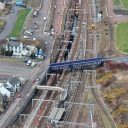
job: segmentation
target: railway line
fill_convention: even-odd
[[[51,99],[50,97],[54,95],[52,92],[49,92],[49,94],[47,90],[45,93],[41,95],[39,99],[42,99],[42,100],[37,102],[35,108],[32,109],[35,111],[33,111],[31,115],[33,115],[27,119],[27,121],[24,126],[25,128],[30,127],[34,127],[38,126],[39,120],[41,120],[38,115],[38,117],[36,117],[36,114],[38,114],[38,110],[42,107],[40,106],[43,106],[44,104],[45,113],[47,113],[47,110],[50,108],[45,104],[47,104],[47,102],[43,102],[43,99]],[[52,83],[56,84],[53,82],[55,79],[55,77],[50,78],[52,77],[50,77],[48,80],[47,85],[53,86],[50,84]],[[63,53],[64,54],[62,50],[60,54],[59,53],[58,61],[56,62],[60,62],[63,57]],[[67,46],[65,45],[62,47],[64,48]],[[46,105],[47,106],[47,109],[45,109]],[[44,113],[40,113],[41,115]],[[50,104],[49,105],[50,107]]]
[[[59,107],[64,106],[65,106],[66,110],[62,119],[58,124],[52,124],[45,118],[49,115],[51,110],[53,106],[52,102],[44,101],[45,100],[52,100],[59,99],[60,93],[59,93],[55,91],[43,91],[42,95],[40,96],[39,101],[36,102],[34,107],[33,108],[33,112],[32,116],[27,122],[24,128],[36,128],[34,127],[40,128],[44,126],[47,126],[51,128],[53,127],[68,128],[66,127],[75,128],[91,127],[96,128],[117,128],[111,119],[111,118],[104,108],[99,98],[100,96],[99,92],[97,90],[98,87],[95,82],[96,79],[95,76],[96,71],[80,71],[74,72],[74,71],[70,73],[65,71],[59,73],[61,79],[60,81],[56,74],[56,76],[51,76],[48,78],[47,85],[54,86],[58,86],[63,88],[67,87],[68,89],[68,97],[67,102],[61,104],[59,101],[58,103],[54,105]],[[70,41],[72,31],[76,30],[76,25],[78,29],[77,31],[77,35],[72,42],[72,47],[70,53],[70,57],[68,52],[68,55],[65,50],[62,50],[59,52],[57,62],[62,62],[65,58],[71,60],[69,61],[75,60],[96,57],[97,55],[96,32],[91,30],[92,29],[88,29],[88,25],[92,25],[93,23],[95,26],[96,19],[92,19],[96,17],[95,6],[95,0],[89,1],[91,0],[87,0],[86,2],[81,0],[83,5],[79,4],[79,8],[78,10],[80,9],[83,11],[78,11],[78,22],[70,26],[66,26],[68,30],[70,28],[71,28],[64,36],[64,42],[63,41],[62,44],[62,49],[66,49],[68,44],[66,42]],[[74,8],[76,9],[76,5],[81,1],[79,1],[72,0],[70,8]],[[72,15],[76,10],[74,11],[71,10],[71,14],[69,14],[67,19],[72,19]],[[72,82],[75,81],[74,83]]]
[[[78,109],[80,107],[76,106],[71,106],[68,112],[67,113],[69,114],[67,114],[64,119],[66,123],[67,122],[69,121],[73,123],[67,126],[70,127],[78,127],[85,127],[86,125],[84,124],[86,119],[86,124],[88,124],[88,127],[109,128],[107,127],[112,128],[116,127],[112,119],[108,117],[108,113],[106,116],[106,113],[103,111],[104,109],[100,101],[97,97],[100,97],[98,91],[96,93],[95,87],[97,86],[97,89],[98,89],[98,86],[96,85],[95,81],[96,79],[95,74],[97,72],[93,71],[86,71],[86,73],[81,73],[80,73],[75,76],[80,76],[79,81],[83,81],[83,84],[86,80],[87,81],[86,84],[87,85],[82,86],[80,83],[75,89],[75,91],[73,91],[73,98],[70,99],[70,101],[75,103],[80,101],[82,102],[88,104],[92,104],[93,108],[90,106],[91,107],[87,110],[85,110],[85,107]],[[92,38],[92,40],[89,39],[86,45],[86,49],[91,49],[98,50],[93,46],[97,46],[93,43],[97,43],[94,41],[96,40]],[[90,58],[96,56],[96,50],[93,54],[92,56],[91,53],[88,57]],[[81,93],[85,99],[82,101],[81,100]],[[94,115],[95,121],[94,123],[93,119],[92,120],[93,116]],[[92,23],[89,19],[88,22],[92,24],[93,22]],[[83,92],[84,86],[86,91]],[[84,111],[88,111],[88,112],[89,114],[87,116],[87,112]],[[89,112],[90,112],[92,111],[92,116]],[[79,111],[83,111],[83,115],[82,117],[82,112]],[[82,77],[83,74],[86,76]],[[77,122],[79,123],[74,123],[74,121]],[[87,86],[88,89],[86,89],[86,86]],[[89,32],[90,31],[86,32],[89,33]],[[76,55],[79,56],[79,55],[80,54]],[[79,59],[79,57],[76,58]],[[83,126],[81,124],[83,123]],[[90,19],[92,18],[87,18]],[[81,51],[81,46],[80,49]],[[87,93],[88,90],[88,95]],[[94,108],[95,105],[95,110]],[[84,116],[86,115],[87,117]],[[90,121],[89,119],[90,117]],[[81,122],[82,120],[83,122]],[[79,116],[76,116],[77,115]],[[111,122],[113,123],[110,123]]]

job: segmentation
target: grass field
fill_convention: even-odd
[[[116,37],[117,47],[120,51],[125,52],[127,52],[128,54],[128,22],[126,23],[122,23],[118,24],[118,26],[116,28]]]
[[[19,37],[20,33],[22,29],[22,27],[26,18],[26,17],[30,11],[30,9],[22,9],[18,14],[16,22],[12,31],[10,35],[10,37]]]
[[[113,0],[114,4],[114,5],[118,6],[122,5],[121,4],[120,0]]]
[[[123,8],[123,7],[127,9],[128,9],[128,0],[113,0],[115,6],[116,5],[118,7]]]
[[[0,20],[0,29],[3,29],[6,23],[6,21],[1,19]]]
[[[128,0],[121,0],[123,5],[127,10],[128,8]]]

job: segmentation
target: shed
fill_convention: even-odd
[[[62,116],[65,110],[65,108],[60,108],[54,107],[51,112],[49,116],[49,120],[50,119],[52,123],[58,123]]]

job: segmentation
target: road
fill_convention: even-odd
[[[6,14],[8,15],[0,16],[0,19],[2,19],[6,20],[6,24],[4,29],[3,30],[0,34],[0,39],[5,39],[10,33],[13,28],[16,21],[17,16],[18,12],[21,8],[16,6],[14,6],[14,12],[12,13]]]
[[[33,29],[34,31],[33,36],[29,37],[32,38],[30,37],[34,38],[32,37],[39,39],[37,38],[42,39],[43,33],[45,30],[47,26],[46,26],[49,19],[50,19],[49,15],[50,11],[51,0],[43,0],[42,5],[39,11],[39,15],[38,13],[37,17],[31,18],[33,19],[30,18],[29,22],[26,27],[29,29]],[[35,25],[35,22],[37,22],[37,26],[39,26],[38,29],[34,29]],[[44,17],[47,17],[47,20],[45,21],[44,22]]]
[[[0,60],[0,75],[4,75],[15,76],[19,76],[29,79],[31,72],[32,72],[34,71],[35,70],[30,67],[26,66],[26,64],[25,63],[7,62],[3,60]]]

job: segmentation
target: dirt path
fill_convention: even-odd
[[[120,54],[119,53],[116,46],[114,34],[114,25],[122,22],[128,22],[128,16],[126,15],[116,15],[113,10],[114,9],[113,0],[106,0],[106,8],[107,6],[106,11],[108,19],[109,27],[109,43],[107,45],[106,49],[105,49],[109,55],[110,56],[114,55],[115,57],[116,54]]]

